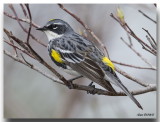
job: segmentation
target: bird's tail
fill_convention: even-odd
[[[111,83],[106,80],[102,81],[104,82],[100,82],[104,84],[102,85],[103,84],[99,84],[106,89],[111,92],[116,93],[116,90],[112,87]]]
[[[126,95],[130,97],[135,104],[141,109],[143,110],[142,106],[140,104],[136,99],[129,91],[121,82],[120,80],[118,83],[117,81],[117,85],[123,90]]]

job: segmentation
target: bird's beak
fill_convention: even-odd
[[[45,27],[41,27],[36,29],[37,30],[43,31],[47,29]]]

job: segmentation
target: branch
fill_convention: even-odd
[[[18,18],[18,16],[12,4],[9,4],[9,7],[13,12],[15,16],[18,23],[23,30],[23,31],[27,31],[25,29],[20,22]]]
[[[137,11],[139,12],[144,16],[156,24],[158,23],[150,17],[140,10]]]
[[[154,66],[147,61],[147,59],[146,59],[137,51],[132,47],[134,46],[129,45],[121,36],[121,39],[133,52],[139,57],[147,64],[151,67],[151,68],[156,69],[155,66]]]
[[[15,16],[13,16],[6,12],[4,12],[4,15],[12,19],[17,20],[17,19],[22,22],[26,22],[24,23],[30,24],[30,23],[29,19],[24,19],[18,18]],[[31,22],[33,27],[38,28],[40,27],[36,24],[36,23],[32,21],[33,22]]]
[[[81,90],[86,91],[90,91],[91,93],[94,89],[95,94],[101,95],[114,96],[126,96],[126,94],[122,92],[112,93],[105,90],[100,89],[91,87],[92,86],[87,86],[75,84],[73,84],[73,89]],[[48,78],[54,82],[56,82],[56,83],[64,85],[65,84],[61,82],[57,79],[53,77],[52,77],[43,71],[39,70],[41,69],[35,66],[29,67],[31,66],[27,64],[22,60],[16,57],[11,55],[9,52],[4,50],[4,54],[5,54],[11,58],[17,61],[18,62],[23,64],[38,72],[44,76]],[[153,91],[156,91],[156,87],[155,85],[151,85],[150,83],[150,85],[142,90],[142,89],[140,90],[130,91],[133,95],[137,95],[142,94]]]
[[[73,85],[77,90],[92,91],[94,90],[94,93],[100,95],[115,96],[125,96],[127,95],[123,92],[119,92],[115,93],[117,94],[113,93],[100,89],[87,86],[73,84]],[[157,90],[156,85],[151,85],[147,87],[146,87],[143,89],[133,91],[129,91],[134,95],[137,95],[142,94],[153,91],[156,91]]]
[[[16,46],[11,43],[10,43],[6,40],[4,40],[4,42],[10,45],[10,46],[15,48],[16,49],[17,49],[26,54],[32,58],[34,59],[36,58],[25,50],[20,48],[21,47]]]
[[[111,13],[111,15],[110,16],[119,23],[124,30],[134,38],[141,44],[142,48],[154,55],[158,54],[157,53],[157,51],[152,48],[141,39],[136,35],[128,25],[126,22],[123,22],[123,23],[119,20]]]
[[[13,6],[11,5],[13,4],[9,4],[10,9],[12,10],[15,16],[18,23],[24,32],[28,34],[29,32],[26,28],[25,29],[21,23],[20,24],[20,19],[19,19],[17,14]],[[32,38],[33,39],[45,47],[48,47],[44,44],[34,36],[31,34],[29,34]],[[31,25],[32,25],[30,20],[29,23]],[[27,38],[28,38],[28,37],[27,36]]]
[[[23,60],[18,58],[19,57],[14,56],[8,52],[9,51],[4,50],[4,54],[8,56],[14,60],[22,64],[24,64],[24,65],[29,67],[34,70],[38,72],[44,76],[48,78],[54,82],[64,85],[60,80],[48,74],[41,70],[40,69],[40,68],[34,65],[32,65],[32,67],[24,61]]]
[[[44,59],[40,57],[42,56],[40,56],[32,49],[30,45],[24,42],[16,37],[6,29],[4,29],[5,33],[14,40],[23,48],[29,52],[34,56],[36,60],[47,68],[53,73],[61,80],[65,83],[64,84],[70,88],[72,88],[73,87],[71,83],[72,82],[69,82],[60,74],[53,68],[47,63],[43,60]]]
[[[156,44],[155,46],[154,44],[150,38],[150,36],[149,38],[147,34],[146,37],[148,41],[152,47],[153,49],[157,50]]]
[[[8,37],[10,42],[13,46],[12,46],[15,52],[15,56],[18,56],[18,53],[15,47],[14,42],[10,37]],[[4,40],[6,40],[5,37]],[[9,43],[9,42],[8,41],[8,43]]]
[[[136,78],[135,78],[127,73],[121,70],[117,67],[116,68],[117,73],[118,72],[127,78],[141,85],[141,86],[148,87],[150,85],[148,83],[144,83],[144,82]]]
[[[26,18],[28,18],[27,13],[23,5],[24,4],[20,4],[22,10]]]
[[[101,41],[89,27],[77,16],[65,8],[64,7],[62,4],[58,4],[61,9],[62,9],[69,14],[74,18],[87,30],[98,43],[99,45],[100,43],[101,49],[102,47],[104,54],[105,52],[105,55],[109,57],[109,54],[106,47]]]
[[[19,45],[29,52],[29,50],[26,44],[21,40],[20,40],[16,37],[10,32],[6,29],[4,27],[4,31],[8,37],[9,37],[19,44]]]
[[[157,45],[156,41],[154,39],[149,32],[149,31],[143,28],[142,28],[149,36],[152,40],[156,48],[157,49],[156,45],[157,47]]]
[[[128,39],[131,46],[133,46],[132,40],[129,34],[127,32]]]
[[[131,68],[142,69],[155,70],[157,69],[155,68],[143,67],[133,65],[120,62],[116,61],[114,61],[112,60],[113,63],[118,64],[124,66],[130,67]]]
[[[29,44],[29,39],[32,26],[31,21],[32,23],[32,18],[29,6],[29,4],[25,4],[26,8],[27,8],[30,20],[30,25],[29,23],[30,26],[29,27],[27,39],[27,44]]]

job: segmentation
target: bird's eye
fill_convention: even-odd
[[[56,25],[52,25],[53,30],[54,29],[57,29],[59,27]]]

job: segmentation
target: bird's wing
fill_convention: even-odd
[[[55,50],[61,55],[63,60],[71,63],[79,63],[85,59],[86,55],[90,52],[92,48],[90,47],[93,47],[93,44],[89,41],[80,36],[75,33],[70,36],[64,36],[60,38],[56,39],[50,43],[53,43],[48,45],[51,45],[55,47],[50,47],[50,49],[54,49]]]
[[[63,62],[68,65],[74,70],[78,72],[84,76],[85,76],[92,79],[91,77],[95,77],[97,79],[103,79],[105,75],[101,68],[98,66],[96,62],[91,59],[91,58],[86,55],[82,55],[84,54],[78,52],[74,52],[70,50],[63,50],[58,47],[56,47],[57,52],[59,53],[61,57]]]
[[[54,51],[58,52],[55,54],[59,56],[56,57],[61,57],[57,59],[57,61],[62,62],[63,62],[68,65],[74,70],[78,72],[82,75],[88,78],[97,83],[103,87],[109,90],[110,91],[115,92],[115,91],[109,82],[105,80],[104,79],[105,74],[104,73],[100,66],[98,65],[96,61],[91,58],[88,54],[91,50],[92,44],[87,42],[88,43],[84,43],[83,40],[78,39],[78,41],[76,40],[74,40],[74,42],[69,38],[65,38],[65,42],[63,44],[63,40],[61,40],[57,41],[54,45],[54,49],[50,48],[54,53]],[[56,58],[55,55],[54,56],[53,54],[54,58]],[[71,40],[68,40],[69,39]]]
[[[84,60],[80,62],[75,64],[71,63],[68,64],[71,68],[75,70],[84,76],[95,82],[104,88],[111,92],[116,92],[110,83],[111,82],[109,82],[106,80],[104,78],[105,75],[103,71],[96,62],[91,59],[92,58],[87,57],[86,56]]]

